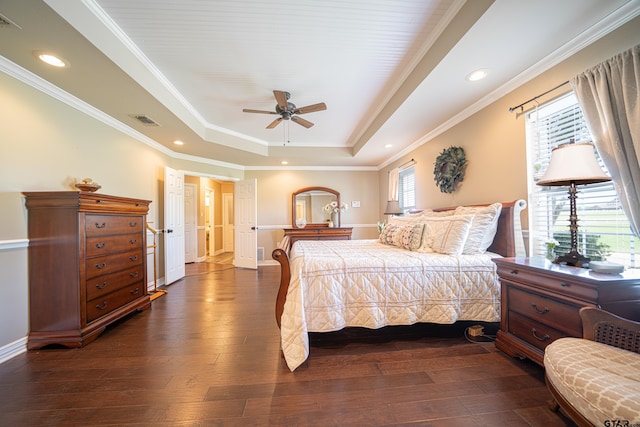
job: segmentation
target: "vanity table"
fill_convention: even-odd
[[[330,203],[334,202],[341,207],[340,193],[335,190],[325,187],[306,187],[292,193],[292,227],[284,229],[284,237],[289,239],[288,250],[297,240],[350,240],[352,233],[352,227],[341,227],[341,212],[337,212],[337,222],[333,227],[329,227],[328,218],[327,214],[323,211],[323,207]]]

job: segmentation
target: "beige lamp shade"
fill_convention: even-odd
[[[606,175],[598,163],[595,153],[595,149],[592,143],[584,142],[579,143],[570,143],[561,145],[553,149],[549,166],[541,180],[537,182],[537,185],[544,186],[568,186],[573,182],[577,185],[611,181],[610,177]]]
[[[398,215],[403,214],[403,211],[400,209],[399,202],[394,200],[391,200],[387,202],[387,204],[386,209],[384,215]]]

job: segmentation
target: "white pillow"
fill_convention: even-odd
[[[473,220],[473,215],[454,215],[443,217],[424,217],[422,221],[424,228],[422,244],[418,251],[425,252],[434,252],[455,255],[461,255]]]
[[[420,214],[424,217],[445,217],[452,216],[455,214],[455,210],[453,209],[442,211],[434,211],[430,209],[426,210],[425,210]]]
[[[460,206],[455,209],[456,215],[466,215],[473,214],[474,216],[470,231],[462,253],[465,254],[483,254],[493,242],[497,230],[497,226],[502,207],[502,203],[495,203],[491,205],[480,207],[472,207]]]

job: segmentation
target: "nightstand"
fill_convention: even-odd
[[[501,324],[495,343],[497,348],[511,356],[530,359],[539,364],[543,364],[544,350],[551,342],[562,337],[581,337],[583,332],[578,310],[584,306],[595,306],[629,319],[640,321],[640,270],[636,269],[627,270],[621,274],[608,274],[596,273],[588,269],[554,264],[543,258],[494,258],[501,284]]]

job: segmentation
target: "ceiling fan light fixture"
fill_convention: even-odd
[[[472,82],[481,80],[485,78],[488,74],[488,69],[480,69],[473,71],[466,76],[466,80]]]

